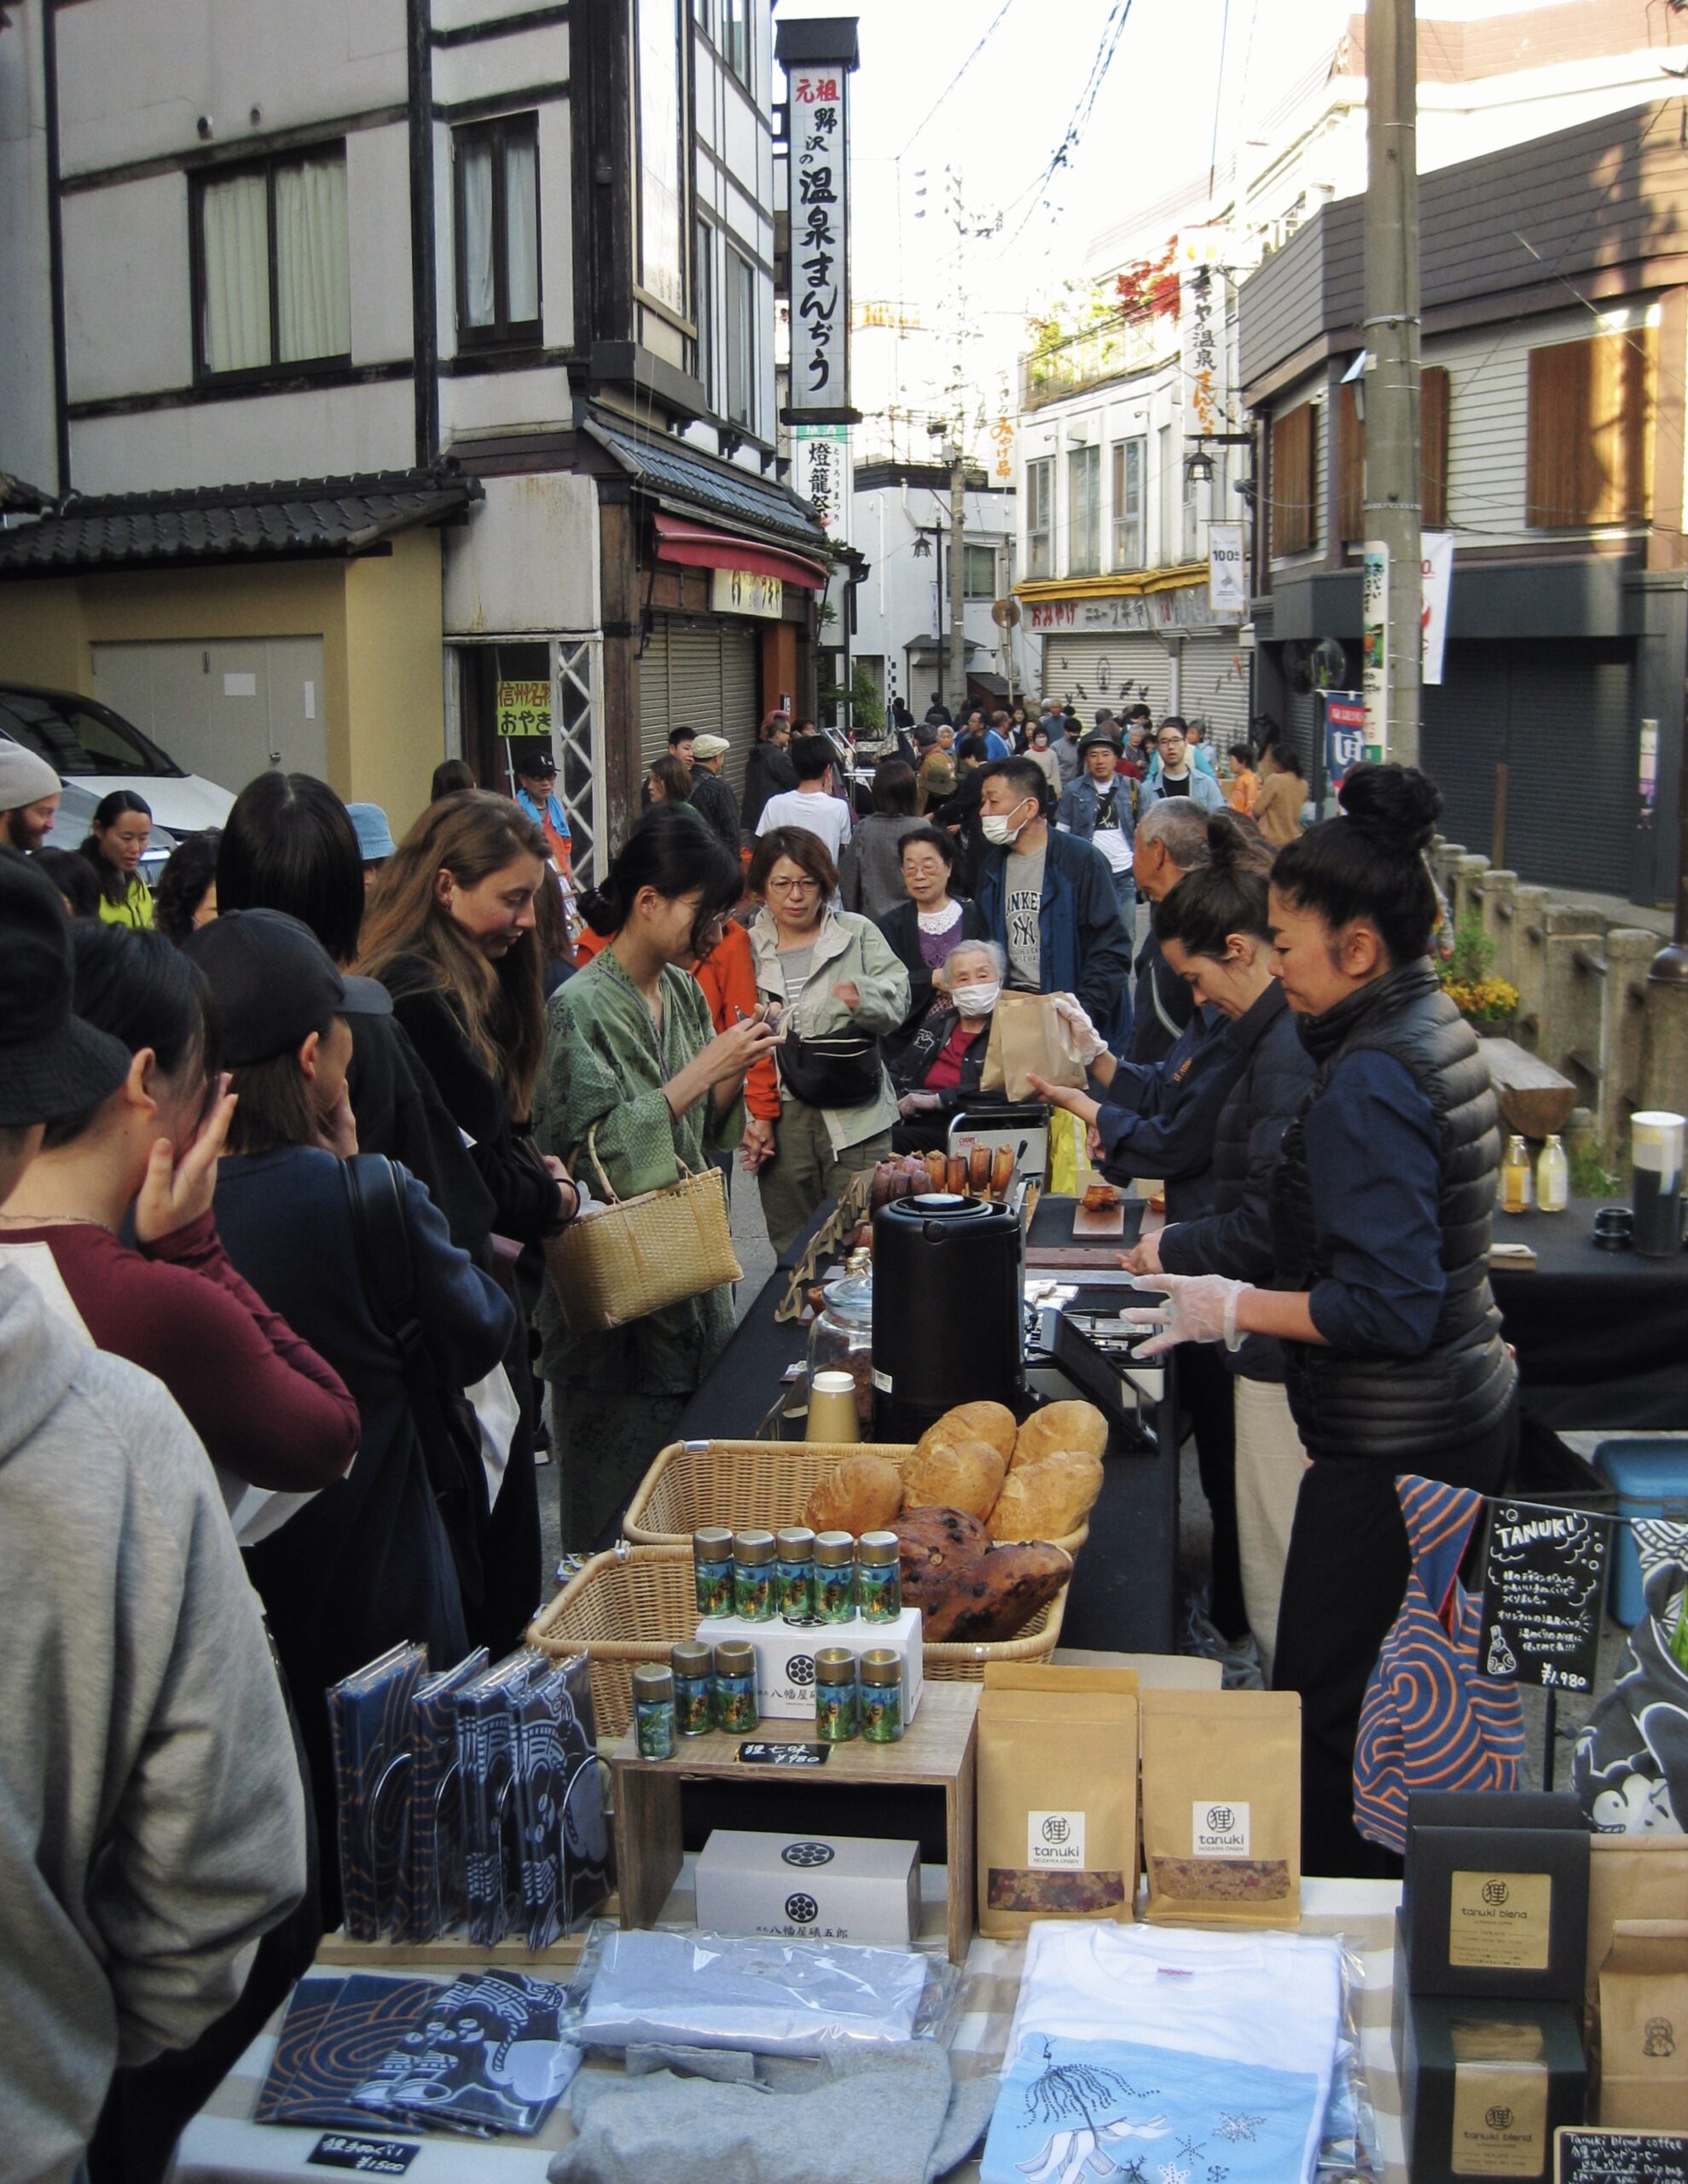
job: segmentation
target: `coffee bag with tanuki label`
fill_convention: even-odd
[[[1300,1907],[1300,1699],[1293,1693],[1157,1690],[1142,1693],[1142,1826],[1148,1888],[1146,1918],[1169,1925],[1283,1926],[1298,1923]]]

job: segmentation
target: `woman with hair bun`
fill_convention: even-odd
[[[1352,1764],[1360,1707],[1380,1646],[1399,1608],[1410,1565],[1395,1478],[1410,1472],[1489,1493],[1500,1488],[1516,1436],[1516,1378],[1487,1277],[1492,1211],[1502,1147],[1498,1105],[1476,1039],[1441,988],[1428,955],[1438,908],[1426,857],[1441,802],[1435,784],[1416,769],[1358,766],[1343,784],[1343,816],[1315,826],[1279,856],[1273,874],[1269,910],[1276,973],[1317,1072],[1312,1100],[1287,1130],[1271,1197],[1274,1270],[1269,1289],[1216,1275],[1139,1276],[1140,1286],[1168,1290],[1158,1346],[1269,1335],[1283,1342],[1291,1408],[1311,1463],[1302,1481],[1284,1583],[1274,1682],[1302,1699],[1302,1868],[1314,1873],[1383,1873],[1394,1862],[1354,1829]]]
[[[542,1151],[566,1159],[588,1188],[601,1192],[599,1167],[618,1197],[631,1197],[678,1182],[683,1166],[701,1173],[712,1145],[736,1145],[746,1130],[740,1098],[747,1069],[772,1047],[775,1033],[759,1010],[717,1035],[693,967],[716,945],[742,887],[740,863],[680,807],[648,812],[580,907],[590,928],[610,937],[589,963],[552,996],[535,1135]],[[571,1337],[548,1284],[541,1298],[542,1368],[552,1391],[552,1419],[561,1437],[562,1539],[566,1550],[586,1550],[608,1530],[689,1398],[719,1357],[734,1324],[730,1287],[712,1289],[605,1333]]]

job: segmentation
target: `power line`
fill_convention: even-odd
[[[1047,202],[1048,187],[1058,169],[1065,164],[1092,113],[1118,48],[1133,0],[1113,0],[1072,116],[1060,142],[1033,188],[1035,194],[1024,216],[1005,244],[1001,257],[1017,241],[1036,212]]]
[[[1003,5],[927,113],[906,142],[897,157],[903,156],[929,125],[972,66],[1014,3],[1014,0],[1003,0]]]
[[[1210,160],[1208,193],[1209,217],[1211,213],[1216,172],[1217,142],[1221,112],[1230,3],[1230,0],[1224,0],[1216,76],[1214,115],[1210,148]]]

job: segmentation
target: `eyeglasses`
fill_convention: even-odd
[[[805,877],[799,879],[771,879],[767,884],[767,892],[780,896],[797,896],[816,891],[820,883],[812,878]]]

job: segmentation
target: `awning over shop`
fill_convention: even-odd
[[[911,661],[923,661],[948,658],[948,637],[925,634],[912,638],[904,644],[903,652]],[[963,638],[963,658],[970,658],[984,648],[977,640]]]
[[[751,542],[727,531],[711,529],[658,509],[653,519],[658,540],[657,553],[659,561],[698,567],[742,570],[814,590],[824,589],[826,575],[809,562],[774,548]]]

